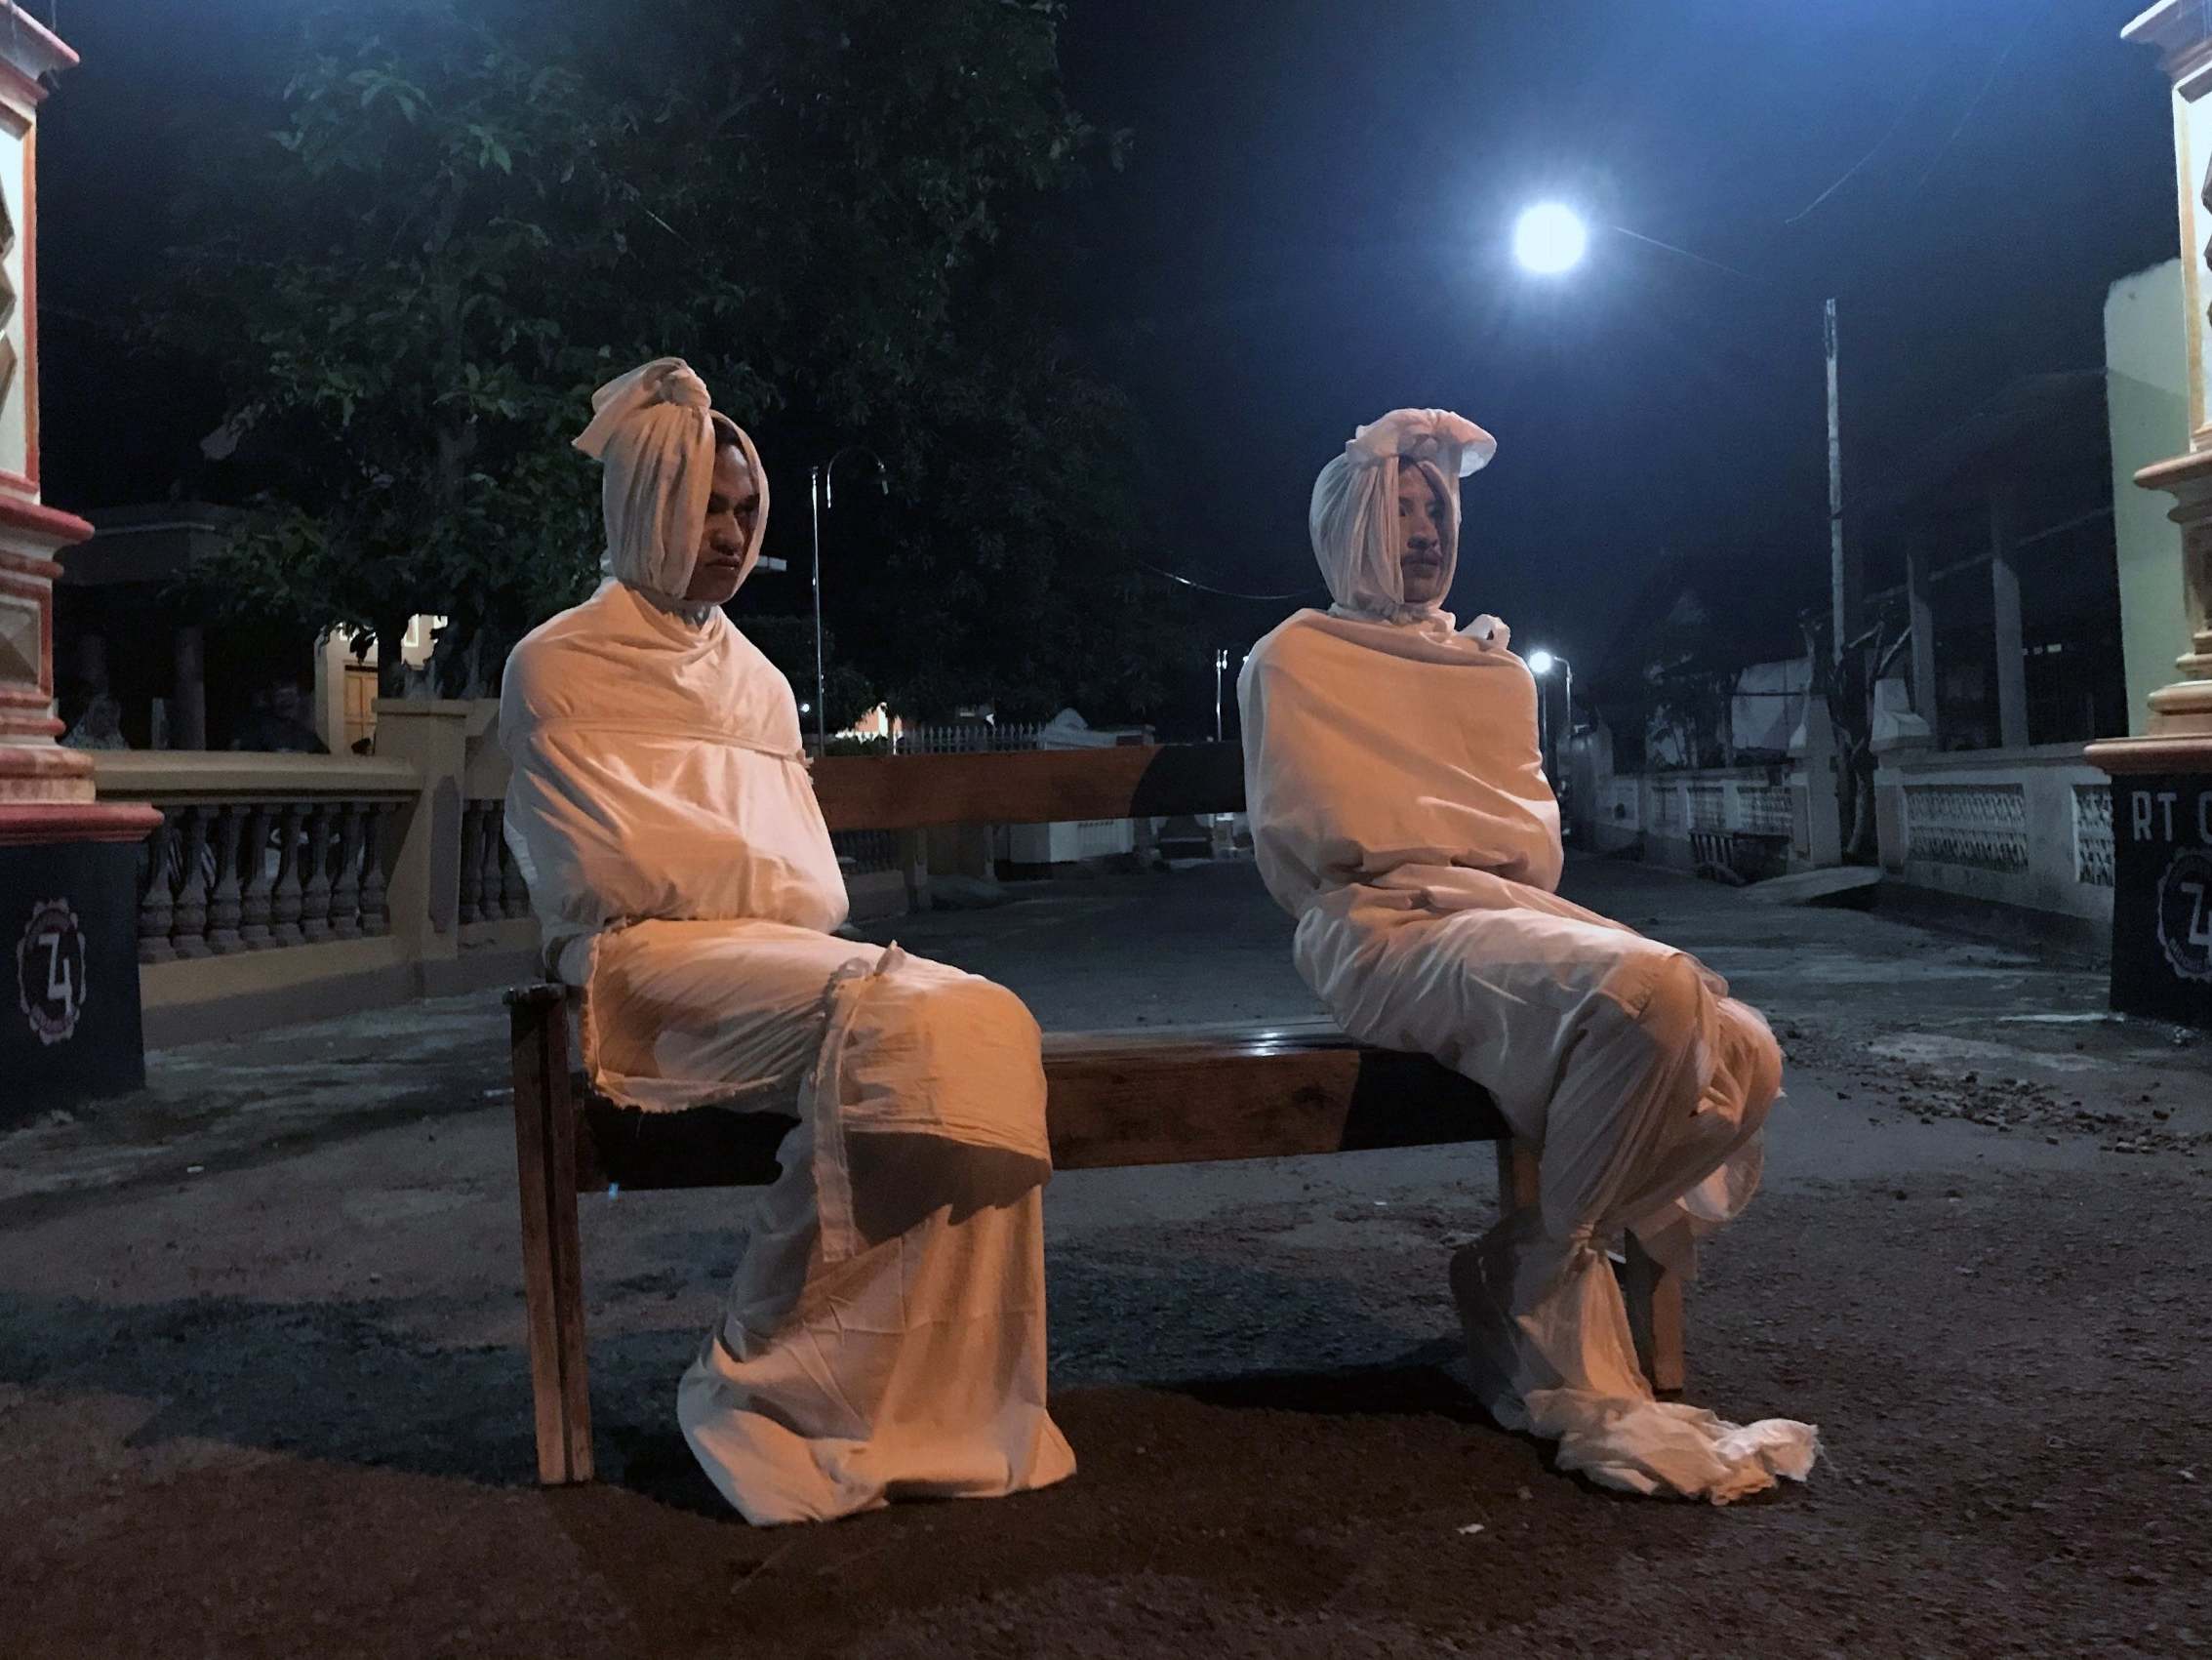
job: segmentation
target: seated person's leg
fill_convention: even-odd
[[[1558,1441],[1561,1467],[1586,1471],[1604,1485],[1727,1499],[1808,1472],[1817,1438],[1808,1426],[1774,1419],[1742,1431],[1708,1414],[1653,1401],[1637,1364],[1619,1286],[1601,1250],[1607,1235],[1668,1206],[1719,1167],[1756,1131],[1780,1083],[1780,1057],[1755,1012],[1719,996],[1692,959],[1670,951],[1656,959],[1632,952],[1611,973],[1572,1034],[1547,1120],[1537,1209],[1509,1217],[1454,1259],[1451,1281],[1467,1331],[1477,1389],[1502,1422]],[[1725,1197],[1736,1205],[1749,1195],[1749,1184]]]
[[[609,933],[598,940],[587,1011],[586,1057],[596,1076],[641,1080],[691,1080],[735,1086],[783,1085],[781,1106],[789,1109],[789,1091],[817,1060],[830,978],[849,965],[873,968],[884,949],[781,923],[655,921]]]
[[[1619,952],[1560,1034],[1558,1067],[1540,1128],[1539,1204],[1534,1210],[1508,1217],[1454,1260],[1452,1279],[1484,1399],[1504,1423],[1526,1426],[1525,1397],[1533,1392],[1568,1388],[1605,1395],[1642,1392],[1624,1307],[1600,1249],[1602,1233],[1672,1197],[1704,1172],[1682,1169],[1678,1147],[1700,1102],[1700,1063],[1713,1004],[1690,959],[1636,942],[1644,948]]]
[[[1046,1411],[1040,1160],[1012,1151],[949,1140],[944,1128],[1004,1122],[1042,1132],[1042,1075],[1035,1023],[1004,989],[933,963],[907,958],[864,988],[837,1062],[838,1101],[816,1100],[816,1114],[839,1113],[842,1170],[824,1170],[820,1122],[804,1123],[785,1146],[786,1172],[763,1201],[723,1319],[683,1383],[678,1414],[703,1464],[731,1502],[756,1522],[828,1518],[910,1496],[991,1496],[1048,1484],[1073,1472],[1073,1458]],[[846,1187],[854,1236],[824,1255],[821,1197],[824,1179]]]

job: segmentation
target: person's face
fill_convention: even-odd
[[[298,721],[302,714],[303,702],[301,690],[295,683],[280,682],[269,690],[268,704],[271,713],[283,720]]]
[[[744,555],[752,538],[760,504],[758,485],[736,444],[722,444],[715,451],[709,498],[685,600],[692,603],[723,604],[734,596],[743,579]]]
[[[1443,495],[1420,466],[1401,462],[1398,480],[1397,508],[1401,530],[1400,569],[1404,602],[1413,605],[1430,604],[1443,598],[1446,506]]]

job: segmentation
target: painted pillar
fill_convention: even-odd
[[[1931,582],[1931,537],[1924,527],[1916,527],[1908,532],[1907,566],[1910,637],[1910,678],[1912,710],[1925,726],[1931,746],[1940,742],[1939,690],[1936,662],[1936,620]]]
[[[36,285],[36,124],[48,78],[74,65],[75,54],[17,6],[0,35],[0,1126],[76,1098],[136,1088],[144,1081],[136,946],[139,844],[160,819],[150,807],[97,802],[91,755],[58,746],[53,651],[53,590],[61,550],[90,538],[91,525],[42,503],[39,482]]]
[[[2126,26],[2123,38],[2157,49],[2169,85],[2174,130],[2184,317],[2179,355],[2189,432],[2187,450],[2139,470],[2135,483],[2169,498],[2168,515],[2181,531],[2181,556],[2168,596],[2179,603],[2189,639],[2176,665],[2180,677],[2149,694],[2139,733],[2091,745],[2087,755],[2113,778],[2115,874],[2111,1000],[2124,1011],[2212,1027],[2212,399],[2207,398],[2207,369],[2212,360],[2212,274],[2204,262],[2212,231],[2212,13],[2200,0],[2161,0]]]
[[[2188,448],[2190,429],[2183,261],[2171,259],[2115,282],[2108,292],[2104,314],[2110,436],[2112,460],[2115,554],[2131,736],[2147,732],[2150,695],[2172,680],[2175,663],[2191,649],[2189,623],[2181,605],[2184,538],[2166,510],[2173,505],[2167,496],[2135,487],[2136,473]]]

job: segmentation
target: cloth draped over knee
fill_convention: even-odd
[[[1309,529],[1336,605],[1298,613],[1258,642],[1239,675],[1247,798],[1257,862],[1270,893],[1297,919],[1297,966],[1348,1032],[1370,1043],[1429,1053],[1489,1090],[1516,1133],[1540,1145],[1540,1202],[1468,1247],[1453,1270],[1480,1391],[1501,1421],[1561,1441],[1560,1462],[1612,1486],[1722,1500],[1808,1472],[1817,1442],[1812,1427],[1777,1420],[1746,1429],[1653,1397],[1636,1365],[1624,1304],[1604,1247],[1629,1227],[1663,1260],[1687,1269],[1695,1239],[1739,1212],[1757,1187],[1759,1129],[1780,1089],[1780,1057],[1764,1022],[1695,959],[1559,898],[1560,816],[1538,751],[1536,683],[1496,618],[1479,617],[1463,631],[1441,606],[1406,607],[1398,582],[1393,465],[1424,464],[1448,495],[1446,587],[1457,547],[1459,472],[1495,444],[1447,411],[1409,410],[1363,428],[1317,482]]]
[[[571,948],[562,976],[588,987],[582,1023],[585,1068],[597,1088],[620,1103],[657,1111],[747,1096],[755,1108],[787,1112],[810,1123],[824,1262],[842,1262],[876,1242],[859,1216],[850,1182],[855,1142],[865,1137],[923,1137],[999,1155],[1025,1187],[1040,1185],[1050,1174],[1040,1033],[1021,1000],[986,979],[905,952],[777,923],[647,921]]]
[[[1012,993],[979,977],[898,951],[778,923],[642,921],[571,951],[590,957],[599,1063],[643,1087],[659,1078],[763,1077],[756,1104],[795,1112],[800,1121],[778,1152],[784,1174],[743,1201],[744,1242],[723,1310],[678,1388],[678,1420],[705,1474],[746,1519],[762,1524],[830,1519],[908,1497],[993,1497],[1047,1485],[1072,1474],[1075,1459],[1048,1413],[1042,1212],[1044,1085],[1034,1021]]]

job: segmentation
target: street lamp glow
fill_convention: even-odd
[[[1526,662],[1532,673],[1539,677],[1547,676],[1556,665],[1556,659],[1549,651],[1539,648],[1531,653]]]
[[[1514,250],[1517,260],[1528,270],[1541,274],[1559,274],[1580,263],[1588,247],[1589,235],[1583,220],[1571,209],[1559,203],[1543,203],[1525,210],[1515,225]]]

